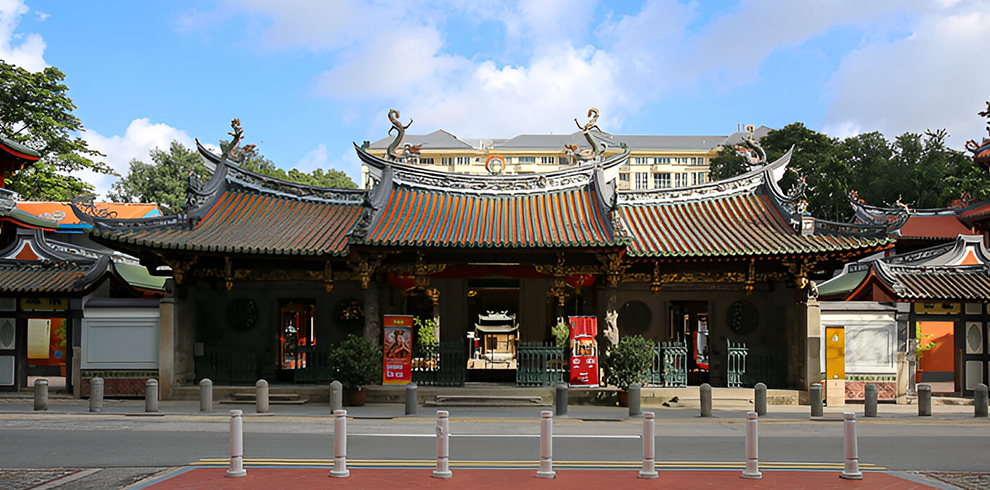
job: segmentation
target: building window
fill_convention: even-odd
[[[699,157],[697,160],[699,165],[704,165],[705,163],[705,158],[703,157]]]
[[[456,164],[459,165],[470,165],[471,161],[471,157],[456,157]]]
[[[649,158],[645,157],[636,157],[632,160],[634,160],[634,164],[646,165],[649,164]]]
[[[671,162],[671,158],[669,157],[657,157],[653,159],[655,165],[656,164],[670,164]]]
[[[666,172],[661,173],[653,173],[654,183],[654,188],[659,189],[665,189],[670,188],[671,182],[670,173]]]
[[[645,172],[636,172],[635,175],[635,189],[640,190],[644,190],[649,188],[649,179],[648,181],[649,174]]]
[[[674,182],[674,187],[684,187],[688,186],[688,173],[675,173],[674,176],[675,177]]]
[[[419,161],[420,164],[429,165],[433,165],[434,163],[434,158],[430,157],[432,158],[420,158]]]
[[[703,172],[698,172],[697,174],[696,172],[697,178],[697,185],[701,185],[706,183],[706,174]]]
[[[629,180],[629,174],[627,173],[620,173],[619,176],[619,180],[623,182],[628,182]]]
[[[536,163],[536,158],[534,157],[519,157],[518,160],[520,164],[527,163]]]
[[[553,156],[544,156],[542,157],[541,158],[541,164],[554,164],[555,162],[555,157]]]

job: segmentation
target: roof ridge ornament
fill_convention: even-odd
[[[589,162],[601,162],[608,147],[607,143],[600,141],[592,131],[593,129],[606,136],[613,136],[604,131],[596,124],[599,117],[599,110],[593,107],[588,110],[587,116],[592,118],[582,126],[575,117],[574,122],[582,132],[591,147],[590,149],[579,149],[577,145],[564,144],[565,154],[572,164],[577,164]]]
[[[753,170],[767,164],[767,156],[765,151],[755,137],[755,125],[746,125],[745,128],[746,135],[744,136],[742,144],[734,146],[736,155],[744,158],[748,166],[747,170]]]
[[[990,167],[990,138],[984,138],[980,144],[974,140],[970,140],[965,143],[966,149],[973,153],[972,157],[975,163]],[[987,109],[983,111],[978,112],[979,116],[987,118],[986,130],[990,136],[990,101],[986,101]]]
[[[391,135],[393,130],[397,133],[394,140],[389,145],[387,149],[387,156],[394,161],[405,163],[414,160],[418,160],[420,156],[422,144],[414,146],[407,143],[400,148],[405,135],[405,131],[411,126],[413,120],[411,117],[409,123],[403,126],[399,120],[400,114],[395,108],[388,111],[388,118],[392,125],[387,134]]]

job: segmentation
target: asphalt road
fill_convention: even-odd
[[[204,459],[229,457],[229,426],[225,417],[131,417],[100,415],[8,415],[0,417],[0,468],[124,468],[181,466]],[[860,462],[900,470],[986,471],[990,466],[990,423],[985,419],[944,421],[888,420],[859,421],[858,426]],[[248,459],[332,459],[332,422],[327,418],[287,417],[245,417],[244,455]],[[539,422],[534,420],[512,421],[451,418],[451,461],[539,461]],[[741,420],[661,420],[657,422],[657,461],[743,462],[745,423]],[[353,460],[432,460],[436,455],[434,420],[426,417],[388,420],[358,419],[349,420],[348,457]],[[555,461],[640,461],[642,421],[592,422],[559,418],[555,423],[554,456]],[[808,462],[841,463],[843,456],[842,422],[767,420],[760,423],[760,462]]]

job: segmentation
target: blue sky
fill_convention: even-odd
[[[797,121],[836,137],[878,130],[889,136],[946,127],[954,148],[985,135],[984,121],[976,114],[990,97],[990,71],[985,62],[990,41],[990,1],[802,1],[784,0],[607,2],[586,0],[370,2],[331,1],[111,1],[93,2],[0,0],[0,58],[33,71],[52,65],[62,70],[91,145],[106,154],[107,162],[124,174],[132,157],[147,160],[148,151],[176,139],[190,145],[194,137],[211,144],[226,136],[231,118],[241,118],[246,138],[283,169],[339,168],[356,179],[359,167],[350,143],[385,137],[388,109],[400,109],[403,120],[414,119],[410,134],[444,129],[464,139],[570,131],[591,105],[601,109],[600,126],[608,132],[631,134],[730,134],[740,123],[778,127]],[[87,175],[102,193],[115,179]]]

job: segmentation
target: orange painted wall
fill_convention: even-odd
[[[919,322],[921,336],[918,340],[920,345],[933,341],[937,342],[938,346],[921,354],[920,370],[930,372],[951,372],[955,370],[954,355],[954,322]]]

